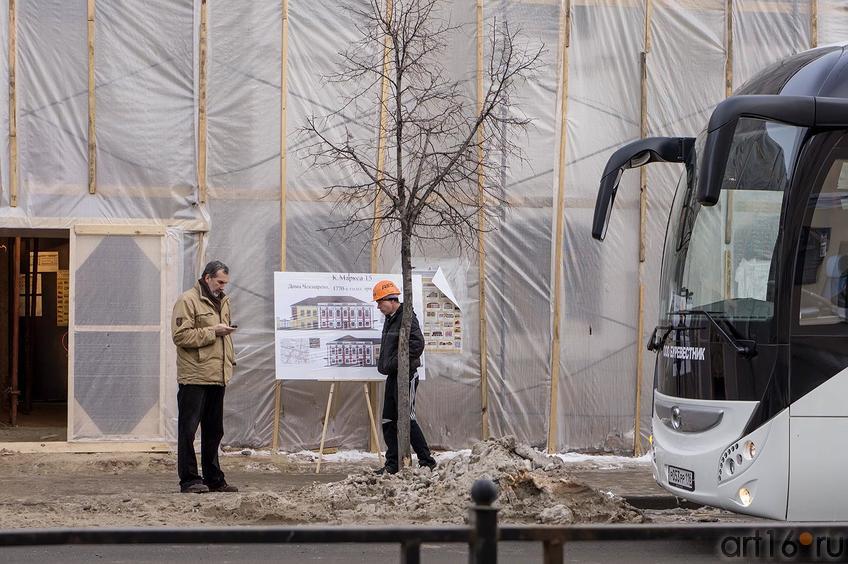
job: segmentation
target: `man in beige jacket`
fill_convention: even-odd
[[[232,374],[235,358],[231,335],[237,326],[231,324],[230,299],[223,291],[229,280],[229,268],[219,260],[207,263],[201,277],[192,288],[181,295],[174,306],[172,318],[172,340],[177,347],[178,405],[178,471],[181,493],[236,492],[237,488],[227,483],[219,464],[218,449],[223,436],[223,403],[225,388]],[[198,426],[201,425],[201,458],[202,478],[198,473],[197,461],[194,450],[194,441]]]

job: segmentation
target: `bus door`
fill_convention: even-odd
[[[848,451],[844,447],[848,431],[848,132],[838,131],[819,134],[810,139],[799,161],[793,188],[794,218],[787,216],[786,229],[796,233],[795,267],[792,271],[792,304],[789,310],[790,344],[790,477],[788,520],[845,518],[848,505],[848,490],[844,486],[844,470],[848,465]]]

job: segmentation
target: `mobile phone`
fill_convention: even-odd
[[[233,328],[238,328],[238,325],[236,324],[231,324],[230,327]]]

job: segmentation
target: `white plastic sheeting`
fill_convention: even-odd
[[[9,136],[0,134],[0,226],[71,227],[76,223],[157,223],[170,225],[159,264],[167,310],[178,291],[191,286],[204,260],[219,259],[230,265],[238,367],[225,399],[226,444],[270,445],[273,425],[273,275],[281,263],[280,155],[283,1],[208,2],[208,203],[200,204],[197,183],[200,0],[96,1],[97,194],[88,194],[86,0],[17,2],[17,112],[20,177],[18,207],[9,207]],[[528,160],[504,159],[494,146],[487,153],[501,172],[487,178],[511,203],[496,232],[485,235],[485,282],[490,432],[542,446],[548,437],[553,326],[560,327],[556,448],[627,450],[632,445],[637,354],[656,323],[659,268],[668,210],[681,166],[650,166],[647,192],[644,333],[637,336],[639,268],[639,172],[627,172],[621,184],[606,242],[602,246],[588,236],[598,183],[606,159],[619,146],[640,137],[640,67],[647,3],[643,0],[483,0],[484,24],[505,20],[529,42],[544,43],[541,71],[515,91],[513,109],[534,119],[527,133],[515,136]],[[337,219],[321,188],[343,177],[344,169],[311,168],[306,155],[309,139],[300,132],[309,116],[326,116],[339,108],[349,90],[321,78],[337,70],[338,54],[356,38],[355,24],[338,0],[288,0],[286,130],[286,269],[293,271],[371,271],[369,236],[347,237],[325,230]],[[696,135],[725,93],[726,0],[652,0],[652,45],[647,57],[648,135]],[[433,446],[459,449],[482,437],[479,275],[476,253],[460,253],[451,245],[426,244],[416,249],[415,266],[442,264],[462,306],[465,344],[462,353],[428,356],[428,378],[418,392],[420,422]],[[733,87],[737,87],[765,66],[812,45],[810,0],[735,0],[733,4]],[[99,368],[81,356],[88,346],[114,345],[141,362],[164,361],[164,379],[139,394],[133,409],[141,414],[155,396],[164,430],[146,435],[173,439],[173,351],[168,342],[155,355],[149,342],[123,343],[118,336],[82,330],[75,366],[91,385],[78,397],[92,421],[103,421],[103,428],[74,421],[77,439],[128,437],[139,429],[109,413],[114,387],[94,385]],[[329,384],[289,382],[282,386],[281,447],[291,450],[317,447]],[[476,0],[455,0],[442,8],[457,27],[445,62],[448,75],[464,82],[473,101],[476,69]],[[369,438],[361,384],[345,384],[336,391],[327,445],[363,449]],[[76,262],[92,288],[74,288],[80,320],[109,312],[97,297],[113,290],[101,272],[133,247],[107,236],[100,260]],[[372,141],[378,134],[379,93],[376,87],[324,123],[328,130]],[[818,0],[818,44],[848,40],[848,10],[844,1]],[[641,434],[649,434],[653,355],[644,354]],[[567,9],[571,18],[566,116],[561,116],[563,23]],[[387,240],[374,269],[399,271],[396,241]],[[561,128],[567,142],[564,201],[556,202]],[[8,78],[8,20],[0,16],[0,78]],[[0,87],[0,129],[9,131],[8,89]],[[552,319],[555,272],[562,275],[560,319]],[[111,381],[150,370],[112,370]],[[562,263],[555,262],[555,240],[564,240]],[[564,233],[556,233],[556,213],[564,209]],[[0,13],[8,14],[8,0],[0,0]]]
[[[739,87],[760,70],[783,57],[808,49],[810,45],[810,2],[806,0],[734,0],[733,41],[733,88]]]
[[[844,42],[848,36],[848,3],[844,0],[818,0],[818,6],[819,14],[817,20],[818,37],[817,38],[819,46],[838,42]]]
[[[712,0],[696,3],[682,3],[672,0],[655,1],[651,25],[652,47],[648,56],[648,136],[695,136],[705,127],[713,107],[725,97],[725,0]],[[648,180],[648,210],[646,236],[646,262],[644,268],[645,301],[643,331],[637,346],[644,346],[658,322],[660,267],[669,210],[679,178],[684,172],[683,165],[657,164],[647,168]],[[651,408],[655,355],[645,351],[643,362],[643,375],[641,403],[641,432],[644,439],[650,434]]]
[[[487,301],[488,339],[487,358],[490,387],[489,398],[490,431],[495,436],[513,434],[520,440],[536,446],[544,446],[549,415],[552,271],[551,267],[553,219],[552,204],[558,137],[557,123],[559,75],[554,69],[559,69],[561,6],[556,2],[521,3],[491,0],[483,6],[487,21],[506,21],[524,33],[523,41],[532,46],[542,43],[541,72],[519,87],[510,101],[514,112],[523,112],[534,121],[525,134],[508,133],[523,147],[526,163],[514,158],[500,163],[500,175],[486,180],[499,186],[514,207],[505,212],[498,231],[485,237],[487,256],[485,273]],[[501,158],[497,147],[492,147],[492,158]],[[476,312],[468,311],[466,317],[476,316]]]
[[[597,186],[608,157],[618,146],[639,138],[640,53],[644,20],[643,3],[588,2],[574,5],[569,68],[565,206],[564,270],[561,317],[558,435],[555,443],[567,447],[601,447],[618,437],[617,448],[624,445],[621,435],[632,427],[635,386],[637,303],[637,284],[639,216],[638,172],[622,179],[606,241],[602,246],[590,237]]]
[[[33,226],[39,226],[37,219],[53,218],[52,225],[61,226],[63,218],[108,221],[130,218],[168,222],[187,221],[196,225],[201,218],[196,202],[195,93],[196,2],[158,0],[142,3],[122,0],[96,3],[95,68],[97,132],[97,193],[88,195],[88,86],[87,1],[46,1],[17,3],[17,60],[16,73],[19,188],[18,208],[9,208],[9,152],[3,151],[3,205],[0,216],[27,218]],[[3,104],[4,125],[8,125],[8,103]],[[7,55],[2,70],[8,76]],[[4,41],[4,53],[8,55],[8,41]],[[8,90],[4,88],[3,99],[8,100]],[[4,149],[10,139],[3,137]]]

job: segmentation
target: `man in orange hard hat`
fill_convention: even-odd
[[[378,308],[386,317],[383,327],[380,352],[378,362],[378,372],[387,376],[386,381],[382,414],[382,424],[383,436],[387,446],[385,466],[376,471],[377,474],[395,474],[399,471],[397,428],[398,411],[397,394],[398,352],[403,305],[399,300],[401,292],[394,282],[387,280],[382,280],[373,287],[373,298]],[[415,409],[415,395],[418,384],[417,368],[421,365],[420,359],[424,349],[424,339],[417,319],[413,311],[409,342],[409,371],[410,437],[411,445],[418,458],[419,466],[433,469],[437,464],[431,454],[425,438],[416,420]]]

